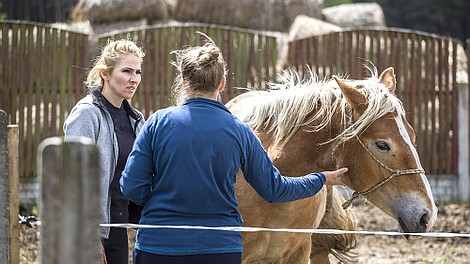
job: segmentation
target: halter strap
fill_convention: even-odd
[[[420,168],[410,169],[395,169],[388,166],[378,159],[361,140],[356,134],[355,136],[357,140],[366,151],[379,165],[392,173],[391,175],[375,185],[365,191],[359,192],[354,192],[350,198],[342,205],[343,209],[347,209],[353,202],[359,198],[364,196],[377,189],[389,181],[396,176],[402,175],[413,174],[425,173],[424,169]]]

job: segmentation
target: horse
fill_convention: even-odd
[[[283,175],[294,177],[305,175],[309,173],[348,167],[348,171],[343,177],[345,185],[355,192],[347,202],[335,188],[325,186],[315,196],[295,201],[277,204],[270,204],[264,201],[243,178],[241,171],[237,176],[235,190],[240,212],[244,220],[243,226],[273,228],[335,228],[347,230],[355,230],[355,219],[349,207],[356,199],[363,197],[396,220],[402,232],[426,232],[431,229],[437,217],[437,208],[434,202],[432,192],[415,147],[416,135],[406,118],[403,105],[396,95],[396,77],[393,67],[386,68],[380,75],[373,64],[369,69],[371,77],[361,80],[355,80],[334,76],[329,80],[319,80],[311,71],[309,77],[302,80],[294,70],[286,71],[281,82],[272,84],[268,90],[250,90],[231,99],[226,105],[232,113],[251,127],[258,137],[275,165]],[[354,257],[355,238],[350,235],[324,235],[288,232],[243,232],[243,263],[329,263],[329,254],[345,258]]]

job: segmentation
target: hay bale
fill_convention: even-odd
[[[313,17],[320,18],[323,0],[239,0],[235,1],[227,0],[182,0],[177,3],[175,11],[175,19],[179,21],[208,23],[217,24],[260,30],[287,32],[291,24],[299,14],[304,14]]]
[[[322,13],[324,17],[324,21],[331,23],[344,28],[378,27],[385,27],[385,19],[384,14],[382,8],[379,4],[375,3],[357,3],[355,4],[344,4],[323,9]]]
[[[177,0],[141,0],[137,1],[117,0],[80,0],[78,4],[73,8],[71,18],[75,21],[82,21],[89,20],[92,25],[97,24],[102,24],[126,21],[139,21],[144,19],[150,21],[166,20],[171,19],[173,14],[175,5]]]
[[[341,31],[342,28],[330,23],[325,22],[321,20],[303,15],[298,15],[292,24],[289,31],[289,40],[291,41],[299,39],[306,38],[317,35],[325,34],[327,33]]]

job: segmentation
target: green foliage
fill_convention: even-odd
[[[460,39],[465,47],[465,40],[470,37],[470,5],[470,1],[466,0],[324,0],[324,7],[328,7],[348,3],[367,3],[375,2],[381,5],[384,12],[387,26],[390,27],[413,29],[422,31]]]
[[[323,6],[325,7],[329,7],[338,5],[343,4],[348,4],[352,2],[349,0],[324,0]]]
[[[25,216],[30,216],[34,215],[35,216],[39,215],[39,213],[38,204],[34,203],[22,203],[21,202],[19,212],[20,210],[20,215]]]
[[[461,39],[463,41],[470,36],[470,18],[468,15],[470,11],[470,1],[466,0],[380,0],[376,0],[382,7],[385,15],[387,26],[394,27],[414,29],[437,34]]]
[[[3,11],[3,7],[1,1],[0,3],[0,21],[3,20],[7,19],[7,14]]]

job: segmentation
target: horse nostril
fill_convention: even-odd
[[[424,209],[419,222],[419,229],[423,229],[421,230],[426,231],[427,226],[430,219],[430,214],[428,210]]]

